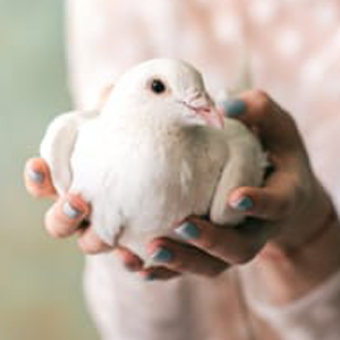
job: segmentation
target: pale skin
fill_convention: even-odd
[[[91,207],[83,200],[79,194],[69,193],[64,197],[57,197],[47,164],[40,158],[31,159],[27,162],[25,170],[25,181],[28,192],[35,197],[53,197],[56,201],[46,214],[45,221],[46,230],[54,238],[65,238],[77,234],[79,247],[84,253],[93,254],[112,251],[121,258],[128,269],[144,277],[162,280],[167,280],[188,272],[209,277],[214,277],[232,266],[244,264],[252,260],[260,274],[257,279],[261,281],[272,301],[279,304],[283,304],[304,295],[326,279],[340,268],[340,235],[339,222],[334,212],[332,201],[325,192],[311,169],[305,147],[294,122],[290,115],[283,110],[264,92],[255,90],[243,93],[239,98],[245,103],[245,112],[237,118],[255,131],[268,150],[270,160],[274,167],[262,188],[242,187],[235,190],[226,200],[226,204],[235,207],[235,203],[247,196],[253,203],[245,213],[251,218],[236,230],[232,228],[220,228],[209,221],[196,216],[190,216],[187,220],[195,225],[199,232],[197,238],[180,242],[165,238],[151,239],[148,248],[150,256],[162,247],[174,254],[170,261],[147,268],[143,268],[143,261],[124,247],[119,247],[113,250],[96,236],[91,225],[84,226],[82,222],[91,214]],[[70,218],[62,212],[65,201],[81,213],[74,218]],[[42,175],[42,180],[35,182],[29,174],[32,170]]]

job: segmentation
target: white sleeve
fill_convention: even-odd
[[[258,300],[253,296],[247,296],[247,301],[251,309],[261,318],[270,324],[278,333],[282,339],[297,340],[338,340],[340,333],[340,272],[337,272],[323,284],[305,296],[285,306],[277,306]]]
[[[198,315],[200,309],[197,303],[197,294],[194,283],[188,276],[166,282],[162,281],[145,282],[135,274],[128,272],[122,265],[119,259],[111,253],[92,256],[87,256],[84,279],[84,289],[88,307],[103,340],[188,340],[207,339],[203,322],[199,322]]]

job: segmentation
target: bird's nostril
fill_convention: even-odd
[[[214,105],[213,101],[207,93],[195,92],[195,93],[188,96],[188,100],[187,101],[191,106],[200,107],[213,107]]]
[[[196,92],[191,92],[187,93],[186,98],[187,96],[188,102],[192,102],[198,100],[204,96],[205,95],[200,92],[198,92],[194,91]]]
[[[199,98],[195,100],[190,102],[190,105],[196,107],[210,107],[211,105],[211,103],[210,102],[205,99],[207,98]]]

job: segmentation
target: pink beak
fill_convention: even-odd
[[[221,111],[216,109],[214,106],[198,106],[200,107],[195,107],[193,108],[196,112],[198,115],[202,117],[204,121],[206,121],[207,125],[220,129],[224,129],[224,117]]]
[[[212,100],[208,96],[204,95],[204,96],[197,97],[193,100],[188,102],[183,102],[188,108],[192,110],[206,122],[208,126],[211,126],[220,129],[224,129],[224,116],[222,111],[217,109]]]

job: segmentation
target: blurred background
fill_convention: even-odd
[[[76,248],[73,240],[67,241],[53,241],[44,233],[42,221],[44,212],[50,203],[42,201],[35,201],[26,194],[23,186],[22,171],[26,159],[37,154],[39,144],[47,125],[54,116],[72,107],[68,96],[64,44],[64,10],[62,1],[48,0],[25,1],[21,0],[0,0],[0,190],[0,340],[37,340],[41,339],[56,340],[77,340],[98,339],[89,317],[83,299],[81,278],[83,258]]]

